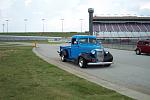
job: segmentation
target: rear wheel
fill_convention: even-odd
[[[138,48],[136,51],[137,56],[138,55],[142,54],[141,53],[141,52]]]
[[[87,63],[85,59],[81,57],[80,56],[78,63],[79,67],[82,68],[86,68],[87,67]]]

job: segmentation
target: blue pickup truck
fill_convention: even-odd
[[[112,54],[104,49],[100,42],[97,41],[96,36],[82,35],[73,35],[71,41],[71,45],[67,46],[60,46],[60,50],[58,52],[61,58],[62,63],[63,62],[67,61],[71,61],[75,62],[80,66],[78,67],[84,68],[88,66],[95,65],[101,65],[110,66],[112,64],[113,58]]]

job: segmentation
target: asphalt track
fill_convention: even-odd
[[[100,79],[109,83],[112,83],[108,85],[116,85],[115,86],[115,88],[122,88],[122,87],[126,88],[130,90],[137,91],[138,93],[132,94],[132,91],[125,91],[130,93],[121,92],[124,90],[115,89],[110,87],[110,88],[120,92],[124,94],[137,99],[150,100],[150,57],[149,55],[136,55],[134,51],[119,50],[113,49],[109,49],[109,50],[112,54],[114,57],[114,65],[113,63],[110,67],[98,66],[91,66],[87,68],[81,69],[83,68],[80,68],[76,65],[71,62],[61,62],[60,58],[57,52],[59,50],[59,46],[50,45],[46,44],[38,44],[38,48],[33,49],[36,51],[36,52],[44,57],[51,63],[60,67],[64,67],[73,71],[74,70],[75,70],[74,74],[79,74],[78,71],[82,72],[80,73],[85,73],[92,77],[86,79],[92,80],[92,78],[96,80],[96,79]],[[104,86],[107,85],[105,82],[103,82]],[[140,94],[140,93],[145,95],[137,95]],[[105,86],[108,87],[110,86]]]

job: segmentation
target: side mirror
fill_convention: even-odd
[[[74,44],[78,44],[77,41],[74,41]]]

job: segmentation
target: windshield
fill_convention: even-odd
[[[80,38],[79,41],[80,44],[85,44],[89,43],[92,44],[96,44],[97,42],[96,43],[96,38]]]

